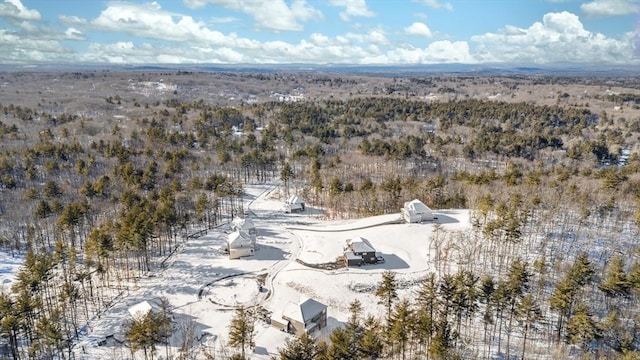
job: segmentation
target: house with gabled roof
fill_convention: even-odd
[[[405,202],[403,207],[401,210],[403,217],[407,223],[417,223],[425,221],[432,221],[438,219],[434,215],[432,210],[418,199],[413,200],[408,202]]]
[[[375,249],[367,239],[360,237],[346,240],[346,245],[343,250],[344,250],[345,261],[348,266],[358,266],[364,264],[374,264],[385,261],[378,255]]]
[[[327,323],[327,306],[311,298],[306,298],[297,303],[291,302],[287,304],[280,317],[272,317],[271,322],[272,326],[286,332],[295,334],[299,336],[306,333],[308,334],[321,329],[325,327]]]
[[[303,212],[305,209],[305,203],[303,199],[297,195],[292,195],[286,200],[285,205],[285,212],[290,213]]]
[[[229,254],[229,259],[237,259],[241,257],[250,256],[254,254],[256,241],[254,237],[243,231],[234,231],[228,235],[227,246],[227,250]]]
[[[254,237],[258,236],[257,235],[257,229],[253,221],[249,218],[235,217],[231,223],[231,227],[232,231],[239,231],[244,232]]]

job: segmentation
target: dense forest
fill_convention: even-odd
[[[94,117],[58,106],[42,96],[37,105],[0,102],[0,248],[25,260],[12,288],[3,287],[0,296],[0,327],[4,357],[15,359],[73,358],[72,348],[83,326],[129,290],[128,285],[160,268],[184,242],[245,212],[243,184],[281,182],[287,191],[299,193],[324,212],[326,219],[346,219],[396,212],[407,199],[419,198],[436,209],[469,208],[473,214],[473,231],[466,233],[438,233],[432,245],[440,255],[434,261],[435,272],[421,281],[412,300],[398,299],[395,273],[386,273],[376,293],[385,309],[382,317],[364,316],[357,301],[352,304],[352,316],[345,328],[336,330],[329,339],[297,338],[280,350],[280,359],[416,359],[489,358],[493,350],[510,357],[529,358],[528,354],[557,354],[550,357],[567,357],[640,359],[640,252],[636,240],[640,223],[640,160],[636,144],[640,136],[640,116],[596,110],[584,100],[572,102],[569,93],[559,93],[554,105],[458,97],[445,101],[426,101],[411,93],[455,93],[469,81],[489,81],[484,77],[454,80],[446,76],[447,86],[438,85],[439,79],[390,79],[374,93],[310,98],[295,103],[268,99],[234,105],[181,97],[181,89],[155,100],[116,91],[93,102],[101,111],[128,108],[134,111],[128,118]],[[629,93],[598,96],[597,100],[638,114],[637,83],[631,82]],[[241,308],[234,322],[240,328],[234,336],[245,357],[246,314]],[[336,86],[358,84],[322,75],[307,83]],[[129,334],[132,348],[147,350],[150,345],[136,335],[134,323]],[[525,338],[516,349],[510,339],[516,330]],[[554,80],[569,86],[590,81],[564,78]],[[149,326],[163,327],[163,318],[149,320]],[[459,270],[450,273],[447,262],[455,259]],[[151,343],[163,341],[161,330]],[[501,349],[490,349],[496,338]],[[258,81],[258,74],[241,76]]]

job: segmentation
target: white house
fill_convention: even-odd
[[[409,202],[405,202],[403,207],[401,210],[403,217],[407,223],[416,223],[424,221],[432,221],[437,219],[434,215],[432,210],[418,199],[415,199]]]
[[[229,259],[237,259],[241,257],[250,256],[254,254],[255,250],[255,243],[256,241],[254,237],[243,231],[235,231],[229,234],[227,243],[227,247],[229,254]]]
[[[285,211],[288,213],[301,212],[305,210],[305,204],[302,198],[301,198],[297,195],[293,195],[289,197],[285,203]]]
[[[251,235],[257,235],[257,229],[253,221],[249,218],[243,218],[237,217],[232,220],[231,227],[232,231],[243,231]]]

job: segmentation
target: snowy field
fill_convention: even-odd
[[[301,298],[310,297],[327,305],[327,325],[318,336],[325,336],[348,319],[348,304],[358,297],[363,305],[365,314],[379,314],[381,310],[373,293],[385,270],[395,271],[400,284],[411,284],[427,273],[433,270],[429,245],[435,222],[439,223],[448,231],[463,230],[470,227],[468,210],[435,211],[438,221],[420,224],[389,223],[399,220],[400,214],[386,215],[351,221],[326,222],[318,218],[316,209],[308,209],[302,214],[284,214],[280,192],[273,185],[250,185],[245,188],[250,216],[258,230],[257,250],[253,256],[232,260],[223,251],[230,228],[223,226],[197,239],[191,239],[169,260],[167,268],[156,275],[141,280],[101,316],[91,321],[82,340],[75,350],[79,358],[90,359],[117,358],[130,355],[129,349],[117,342],[123,340],[123,324],[129,317],[128,308],[143,301],[166,296],[174,314],[174,334],[170,341],[170,351],[175,357],[188,329],[192,329],[197,345],[194,351],[218,354],[225,348],[230,324],[236,306],[260,305],[275,315],[280,315],[289,302],[298,302]],[[320,264],[334,261],[342,254],[346,239],[358,237],[367,238],[373,246],[385,259],[385,263],[333,270],[322,270],[302,265],[296,258],[308,264]],[[255,348],[250,359],[269,359],[290,335],[259,321],[256,327]],[[409,285],[400,286],[399,297],[410,296]],[[164,358],[167,349],[159,344],[156,357]],[[264,279],[264,289],[259,287],[258,279]],[[105,338],[106,344],[98,345]]]

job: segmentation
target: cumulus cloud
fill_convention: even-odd
[[[307,3],[306,0],[293,0],[290,6],[283,0],[184,0],[185,5],[192,8],[202,7],[211,4],[219,5],[231,10],[241,12],[250,15],[255,20],[258,27],[279,31],[299,31],[304,28],[299,22],[323,18],[323,14],[318,10]]]
[[[84,40],[84,35],[76,29],[70,28],[65,31],[53,28],[43,22],[40,13],[36,10],[26,8],[19,0],[6,0],[0,4],[0,18],[7,20],[6,27],[0,30],[0,62],[10,63],[14,62],[67,61],[73,59],[74,51],[70,48],[62,44],[63,40]]]
[[[364,42],[365,41],[375,45],[387,45],[389,42],[384,31],[380,29],[375,29],[371,31],[365,36]]]
[[[453,7],[451,3],[447,2],[441,2],[438,0],[415,0],[418,2],[432,8],[437,9],[445,9],[449,11],[453,11]]]
[[[12,7],[8,28],[0,29],[0,62],[69,61],[120,63],[240,63],[269,64],[283,63],[350,64],[411,64],[503,62],[514,63],[603,62],[627,64],[640,59],[640,27],[616,40],[585,29],[579,17],[569,12],[547,13],[541,20],[527,27],[508,25],[498,30],[472,37],[470,41],[434,41],[423,46],[403,42],[411,37],[433,38],[433,32],[423,21],[398,29],[374,28],[362,26],[353,27],[351,32],[330,35],[318,32],[303,36],[297,40],[258,40],[218,30],[219,22],[210,19],[205,23],[190,16],[165,10],[156,2],[142,4],[118,1],[110,2],[95,17],[87,19],[75,16],[60,16],[57,21],[65,27],[54,29],[39,20],[18,20],[18,14],[23,17],[35,16],[17,0],[5,0],[0,9],[0,14],[8,19],[8,7]],[[238,11],[252,3],[259,7],[268,3],[285,6],[290,15],[279,27],[273,18],[269,29],[298,27],[316,11],[303,0],[183,0],[192,7],[205,6],[215,3]],[[77,53],[73,49],[63,46],[68,41],[84,40],[95,31],[110,33],[116,40],[111,43],[95,43]],[[373,16],[363,0],[331,0],[331,5],[344,7],[345,17]],[[419,0],[425,4],[446,9],[446,3],[430,0]],[[260,15],[255,15],[256,24],[264,28]],[[224,22],[237,20],[234,18],[222,18]]]
[[[87,24],[87,20],[86,19],[75,16],[70,16],[62,15],[58,17],[59,21],[64,24],[74,24],[78,25],[79,24],[83,25]]]
[[[498,32],[474,36],[470,39],[477,45],[475,55],[482,62],[542,63],[563,62],[600,62],[625,63],[632,59],[632,48],[630,39],[624,39],[620,40],[608,38],[602,34],[591,32],[585,29],[577,15],[567,12],[545,14],[541,22],[536,22],[528,28],[518,28],[514,26],[509,26]]]
[[[394,48],[380,54],[363,58],[362,63],[367,64],[424,64],[447,63],[464,63],[469,64],[476,63],[476,61],[469,51],[469,47],[467,42],[463,41],[452,42],[447,40],[435,41],[425,48],[421,48],[406,46]]]
[[[17,21],[34,20],[40,20],[42,15],[36,10],[28,9],[22,4],[20,0],[6,0],[2,3],[0,3],[0,17],[8,18],[8,19]]]
[[[414,23],[404,29],[404,33],[408,35],[424,37],[429,38],[433,36],[431,31],[427,25],[423,23],[419,22],[414,22]]]
[[[22,36],[4,29],[0,29],[0,48],[3,50],[0,53],[0,61],[10,63],[21,63],[28,59],[29,62],[50,61],[67,61],[72,58],[73,52],[70,48],[63,46],[56,39],[46,39],[30,38]]]
[[[635,32],[630,35],[632,37],[632,41],[634,52],[633,58],[636,60],[640,60],[640,24],[637,24]]]
[[[59,20],[70,27],[92,30],[99,30],[117,33],[124,33],[132,36],[155,39],[179,43],[188,42],[195,44],[225,47],[233,47],[243,49],[259,47],[259,43],[250,39],[238,37],[235,33],[226,34],[207,28],[203,23],[196,21],[191,17],[172,13],[164,10],[156,3],[150,5],[117,2],[109,4],[95,19],[88,20],[75,17],[64,17]]]
[[[80,31],[72,27],[65,30],[64,34],[65,34],[67,40],[84,40],[85,38],[84,34]]]
[[[640,5],[637,0],[597,0],[582,4],[580,8],[586,15],[593,16],[618,16],[627,15],[640,12]]]
[[[340,16],[343,21],[349,21],[351,17],[372,17],[376,15],[370,10],[368,8],[365,0],[330,0],[330,5],[341,7],[345,7],[345,11],[340,12]]]

